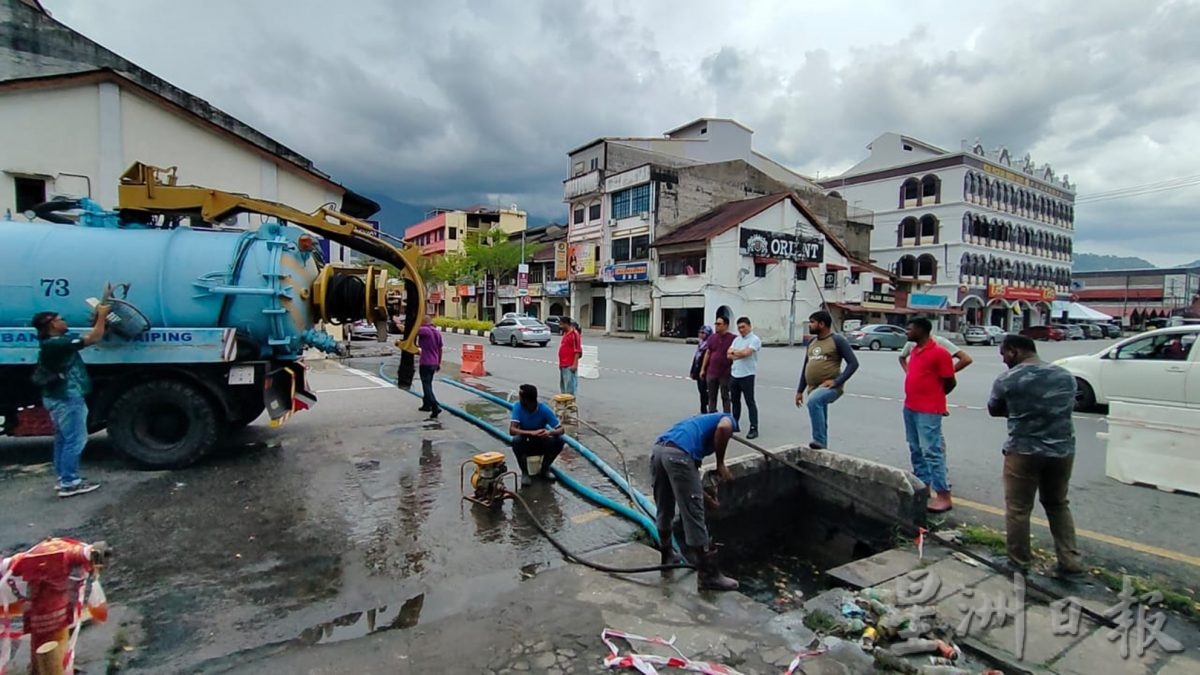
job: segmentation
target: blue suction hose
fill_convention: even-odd
[[[658,525],[648,516],[605,496],[583,484],[555,465],[549,468],[563,485],[576,492],[591,502],[624,516],[642,526],[653,540],[655,544],[659,543]],[[635,572],[652,572],[661,569],[683,569],[692,567],[684,564],[635,568],[614,568],[597,565],[577,556],[564,548],[540,522],[519,495],[512,495],[527,511],[534,523],[552,544],[568,558],[604,572],[624,573]],[[439,401],[437,405],[454,416],[466,420],[500,441],[511,444],[512,436],[468,412]],[[385,365],[379,365],[379,377],[392,384],[396,384],[396,378],[386,374]],[[492,396],[493,399],[511,409],[509,402]],[[473,393],[487,396],[491,395],[476,389],[466,387]],[[420,394],[410,389],[405,390],[420,399]]]
[[[651,519],[656,518],[656,507],[654,503],[631,486],[620,473],[604,461],[594,452],[569,435],[564,435],[565,442],[581,455],[587,459],[624,492],[628,494],[641,510]],[[510,410],[515,404],[487,392],[446,377],[440,377],[440,381],[478,395]],[[654,538],[657,542],[657,532]]]

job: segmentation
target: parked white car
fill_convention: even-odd
[[[1069,357],[1055,361],[1074,375],[1077,383],[1076,410],[1085,411],[1117,399],[1140,403],[1176,405],[1200,408],[1200,348],[1195,347],[1200,335],[1200,325],[1190,325],[1146,332],[1123,340],[1094,354]]]

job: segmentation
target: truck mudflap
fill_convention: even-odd
[[[283,366],[267,373],[264,385],[265,408],[270,418],[271,426],[276,427],[286,422],[294,412],[309,409],[316,401],[316,396],[309,390],[307,380],[307,368],[303,363],[295,362]]]

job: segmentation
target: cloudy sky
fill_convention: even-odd
[[[1200,259],[1200,184],[1089,204],[1087,196],[1199,175],[1200,39],[1200,1],[1053,0],[1049,2],[859,1],[796,2],[792,0],[641,2],[626,0],[441,0],[437,3],[378,0],[210,0],[202,2],[42,0],[55,17],[151,71],[224,109],[313,159],[321,168],[355,189],[420,204],[517,203],[532,213],[560,218],[566,151],[601,135],[655,135],[701,115],[732,116],[755,130],[755,148],[809,175],[837,175],[866,155],[864,146],[881,131],[898,131],[950,149],[966,138],[1049,163],[1079,185],[1076,251],[1143,256],[1160,265]]]

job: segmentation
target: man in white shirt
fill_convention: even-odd
[[[762,341],[753,333],[749,317],[738,317],[736,324],[739,336],[734,339],[728,351],[728,356],[732,363],[730,389],[732,401],[732,414],[740,426],[741,401],[744,396],[749,416],[750,426],[746,439],[753,439],[758,437],[758,412],[754,392],[758,353],[762,347]]]

